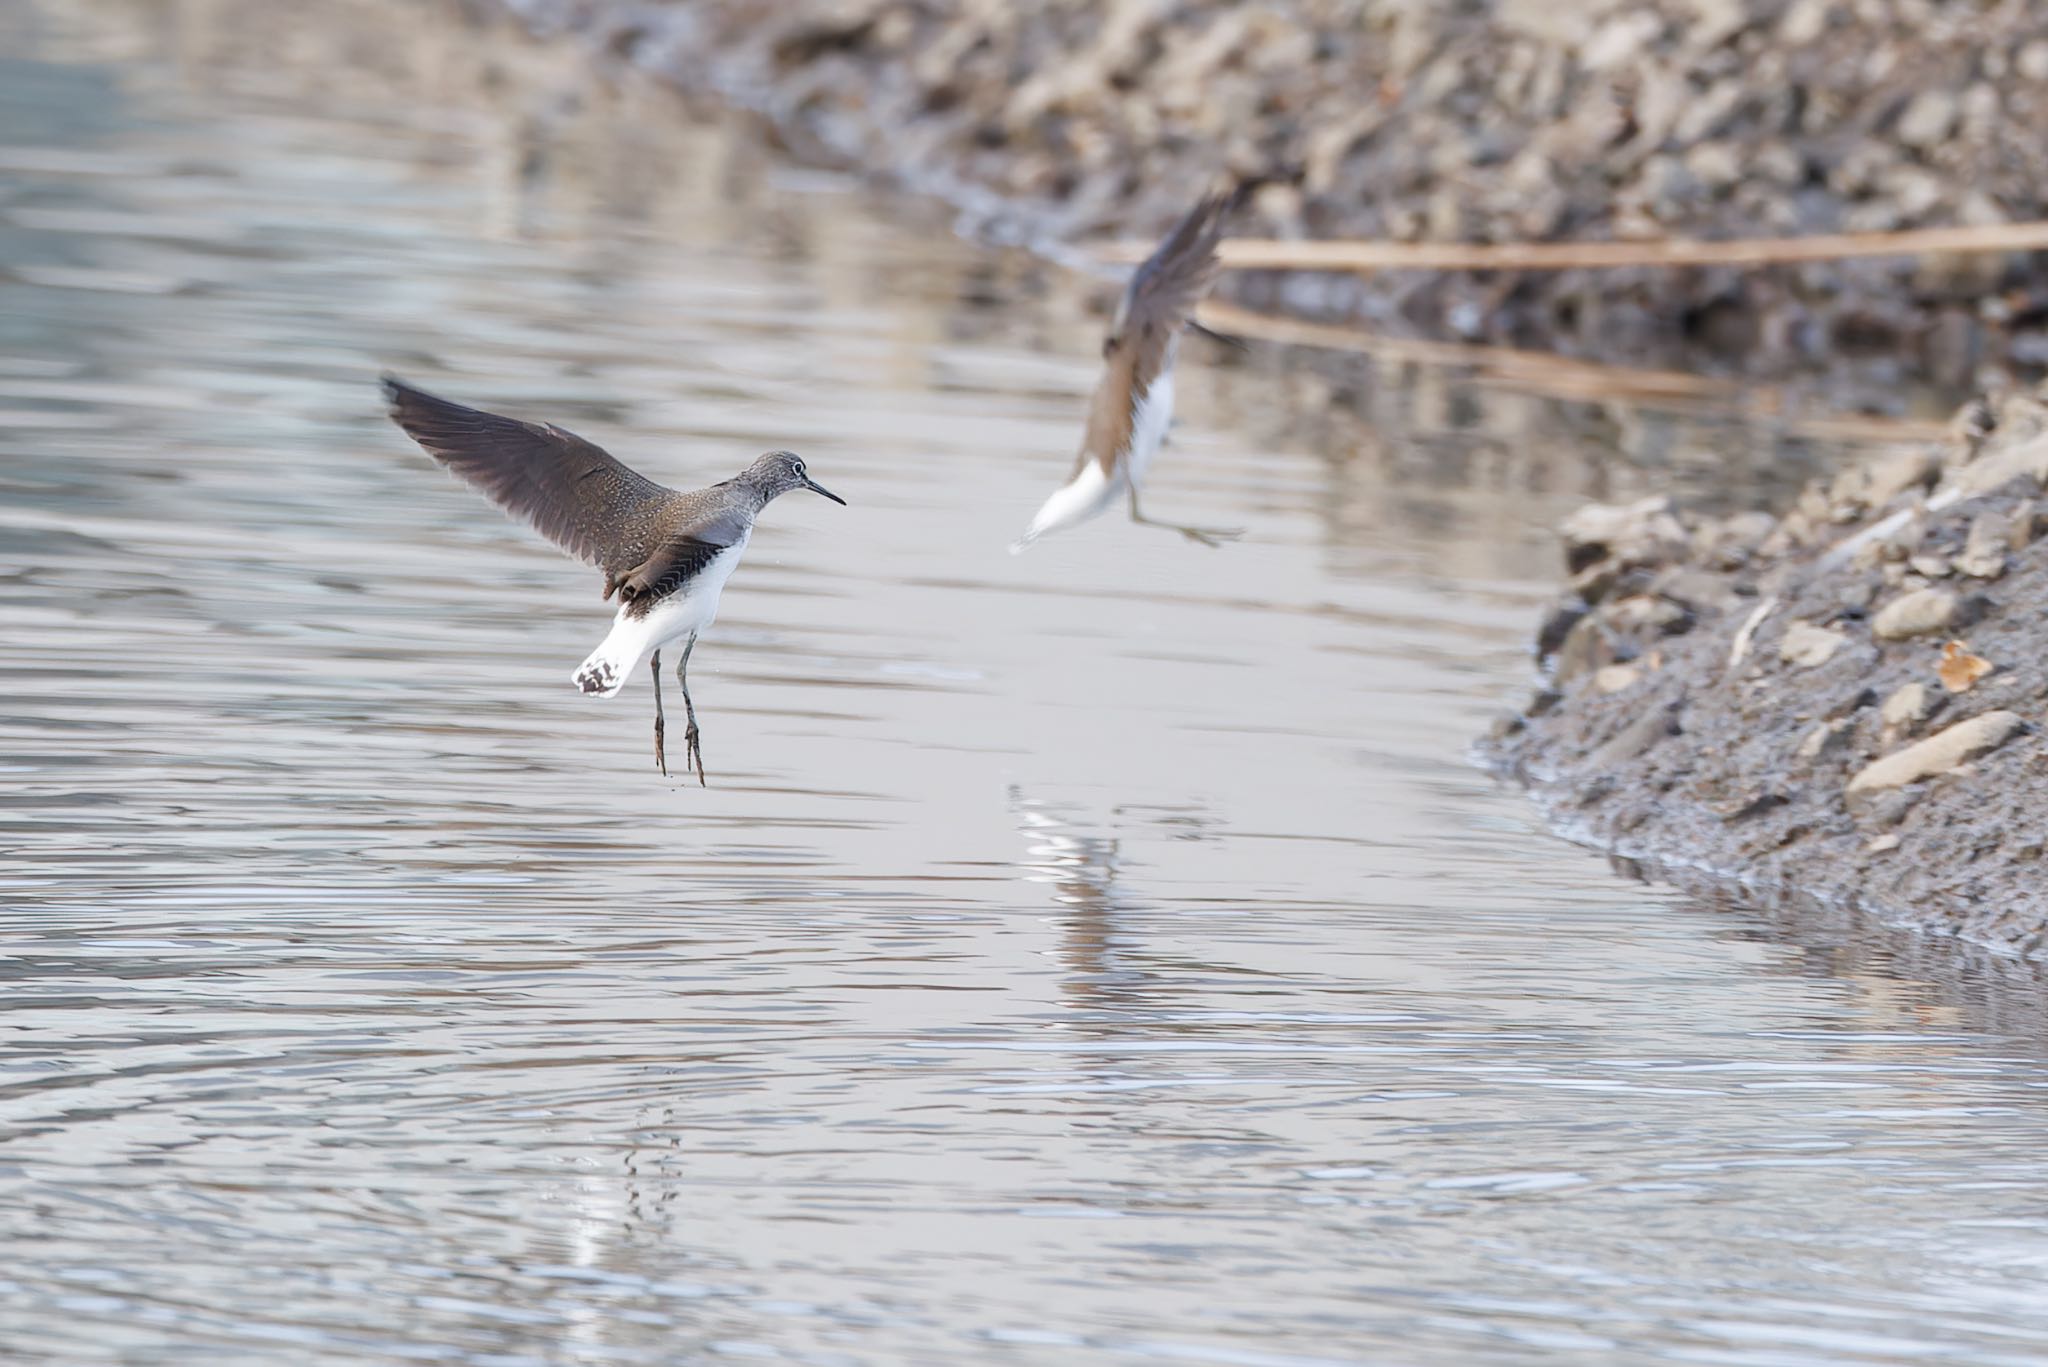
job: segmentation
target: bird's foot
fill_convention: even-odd
[[[1192,526],[1184,526],[1177,528],[1186,538],[1213,549],[1219,548],[1226,542],[1236,540],[1244,534],[1244,528],[1207,528]]]
[[[654,750],[658,768],[664,777],[669,777],[665,761],[664,722],[658,715],[654,724]]]
[[[702,787],[708,786],[706,782],[700,743],[700,731],[693,720],[688,726],[685,733],[686,748],[686,772],[688,766],[694,765]]]

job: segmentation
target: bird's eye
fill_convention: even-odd
[[[800,478],[805,476],[807,472],[804,464],[799,461],[794,464],[793,469],[795,475]]]

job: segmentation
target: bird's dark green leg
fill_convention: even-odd
[[[688,639],[678,665],[677,675],[682,691],[686,709],[686,766],[693,763],[699,776],[700,787],[707,786],[700,745],[700,733],[687,683],[687,665],[697,638],[694,632]]]
[[[664,731],[665,725],[661,692],[659,650],[652,654],[651,665],[655,707],[654,734],[654,746],[657,765],[664,777],[668,776],[665,763]]]
[[[1212,548],[1219,548],[1224,541],[1235,539],[1243,534],[1243,528],[1208,528],[1155,521],[1143,515],[1140,509],[1138,491],[1134,485],[1129,491],[1129,511],[1133,522],[1139,525],[1157,527],[1177,531],[1189,539]]]

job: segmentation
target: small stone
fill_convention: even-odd
[[[1738,568],[1754,555],[1776,528],[1776,518],[1760,511],[1750,511],[1734,515],[1703,531],[1700,549],[1715,567],[1723,569]]]
[[[1580,50],[1580,63],[1585,69],[1594,71],[1630,63],[1649,41],[1663,28],[1660,19],[1652,13],[1638,10],[1620,16],[1604,24]]]
[[[1933,173],[1916,166],[1904,166],[1893,169],[1881,177],[1879,189],[1891,202],[1891,206],[1907,219],[1919,218],[1942,203],[1949,191],[1943,180]]]
[[[2048,40],[2035,39],[2022,46],[2016,58],[2016,65],[2020,74],[2030,81],[2037,82],[2048,81]]]
[[[1894,830],[1875,837],[1865,844],[1865,851],[1871,853],[1884,853],[1897,849],[1902,842],[1902,837]]]
[[[1952,567],[1948,558],[1939,554],[1923,552],[1910,557],[1907,564],[1910,569],[1926,578],[1935,579],[1946,577],[1950,572]]]
[[[1795,621],[1787,627],[1780,646],[1780,660],[1801,668],[1810,668],[1826,663],[1848,640],[1843,634],[1802,621]]]
[[[1880,794],[1861,805],[1857,814],[1859,821],[1864,825],[1881,829],[1899,826],[1919,801],[1920,793],[1894,789]]]
[[[1989,580],[2002,576],[2007,566],[2007,545],[2012,532],[2010,521],[2004,514],[1994,510],[1981,513],[1972,521],[1964,549],[1956,558],[1954,564],[1957,571],[1970,577]]]
[[[1721,189],[1733,184],[1742,176],[1744,168],[1743,161],[1732,144],[1724,141],[1709,141],[1695,144],[1685,156],[1684,166],[1687,172],[1701,184],[1711,189]]]
[[[1830,0],[1799,0],[1785,11],[1778,33],[1784,44],[1791,47],[1803,46],[1820,37],[1827,27],[1834,7]]]
[[[1688,567],[1672,567],[1656,575],[1650,590],[1696,616],[1701,613],[1718,613],[1732,608],[1738,601],[1732,584],[1723,576]],[[1671,630],[1669,634],[1682,634],[1677,630]]]
[[[1880,713],[1884,725],[1888,732],[1906,733],[1929,718],[1935,710],[1939,700],[1922,682],[1910,682],[1900,687],[1883,703]]]
[[[1846,796],[1901,787],[1919,780],[1952,772],[1972,758],[1995,749],[2023,729],[2025,723],[2015,712],[1993,711],[1957,723],[1929,737],[1879,759],[1862,769],[1846,784]]]
[[[1853,724],[1853,718],[1844,718],[1821,723],[1803,739],[1796,753],[1800,760],[1812,761],[1842,747]]]
[[[1924,444],[1869,463],[1861,469],[1862,479],[1859,493],[1865,506],[1873,510],[1882,508],[1900,494],[1910,489],[1931,487],[1940,475],[1939,453],[1932,447]]]
[[[1651,634],[1666,635],[1684,634],[1693,624],[1692,614],[1682,605],[1654,593],[1640,593],[1614,601],[1604,606],[1601,611],[1602,618],[1611,629],[1638,638]]]
[[[1594,687],[1601,693],[1608,694],[1619,692],[1631,687],[1643,677],[1643,670],[1639,665],[1624,663],[1606,666],[1596,671],[1593,676]]]
[[[2037,534],[2043,513],[2043,505],[2039,500],[2022,507],[2012,520],[2008,541],[2008,549],[2013,552],[2023,551],[2030,545]]]
[[[1672,514],[1669,498],[1654,497],[1628,505],[1588,505],[1574,512],[1562,525],[1568,569],[1575,574],[1605,559],[1636,565],[1653,565],[1681,559],[1689,548],[1689,538]]]
[[[1954,95],[1944,90],[1930,89],[1924,91],[1909,104],[1899,120],[1896,131],[1900,140],[1915,148],[1928,149],[1940,144],[1954,128],[1960,104]]]
[[[1879,640],[1896,641],[1946,630],[1955,620],[1958,602],[1956,595],[1947,589],[1927,588],[1909,592],[1893,600],[1878,612],[1873,621],[1873,633]]]
[[[1618,766],[1643,754],[1665,739],[1681,732],[1682,700],[1648,710],[1592,752],[1584,762],[1583,771],[1592,774],[1609,773]]]

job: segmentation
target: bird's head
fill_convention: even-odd
[[[796,489],[808,489],[844,506],[846,501],[810,479],[804,461],[793,452],[782,450],[765,453],[757,458],[741,476],[744,481],[761,491],[764,502]]]

